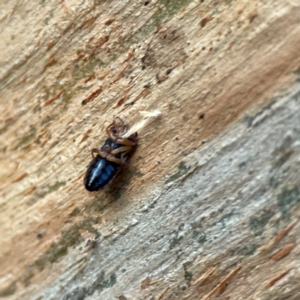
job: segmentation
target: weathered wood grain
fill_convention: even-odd
[[[23,2],[15,0],[0,4],[0,88],[0,246],[0,296],[9,299],[233,299],[299,299],[299,190],[300,90],[299,79],[300,57],[300,1],[294,1],[98,1],[37,1]],[[133,125],[141,119],[140,111],[159,109],[163,115],[139,132],[140,142],[129,169],[113,184],[103,191],[89,195],[84,189],[82,182],[85,169],[90,160],[90,148],[101,146],[105,138],[105,128],[115,116],[120,116]]]

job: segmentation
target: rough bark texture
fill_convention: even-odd
[[[0,297],[8,299],[156,299],[300,299],[299,243],[300,191],[299,177],[300,154],[300,4],[299,0],[281,1],[172,1],[168,0],[136,1],[21,1],[13,0],[0,3],[0,84],[1,90],[0,105]],[[131,165],[106,190],[89,194],[82,185],[84,172],[91,158],[90,149],[101,146],[106,137],[105,127],[118,115],[132,125],[141,119],[140,111],[159,109],[163,115],[139,132],[139,146],[131,161]]]

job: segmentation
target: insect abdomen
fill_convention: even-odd
[[[96,157],[91,163],[87,170],[86,175],[84,180],[85,188],[89,191],[97,191],[107,185],[113,178],[116,174],[119,169],[120,169],[120,165],[114,162],[109,161],[103,158]]]

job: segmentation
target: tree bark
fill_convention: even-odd
[[[1,41],[0,46],[0,117],[0,297],[7,299],[156,299],[299,299],[299,214],[300,192],[299,178],[300,150],[300,1],[157,1],[21,1],[13,0],[0,4]],[[102,146],[106,138],[105,129],[117,115],[133,126],[144,118],[139,112],[161,110],[161,116],[139,131],[139,145],[127,168],[104,190],[90,194],[83,187],[84,172],[91,159],[90,149]]]

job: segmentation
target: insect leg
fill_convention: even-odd
[[[103,158],[107,158],[107,157],[109,154],[109,152],[101,151],[101,150],[97,148],[93,148],[92,150],[91,148],[91,152],[93,159],[95,159],[97,155]]]
[[[109,161],[114,162],[118,164],[123,165],[123,163],[122,159],[117,158],[113,155],[111,154],[107,154],[105,158]]]

